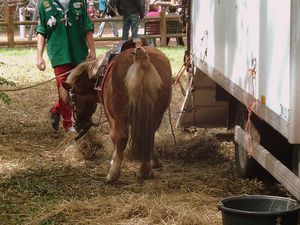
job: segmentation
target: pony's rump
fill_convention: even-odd
[[[155,131],[153,119],[155,103],[158,98],[158,94],[162,87],[162,80],[158,72],[155,67],[151,62],[149,56],[144,48],[136,48],[134,51],[134,63],[129,68],[125,78],[125,84],[127,88],[129,99],[129,121],[131,128],[130,150],[134,159],[142,160],[147,160],[151,158],[152,151],[150,151],[153,147],[154,133]]]

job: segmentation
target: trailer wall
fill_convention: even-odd
[[[300,43],[298,28],[300,27],[299,4],[294,0],[274,0],[270,1],[266,0],[199,0],[192,1],[191,30],[191,49],[194,65],[200,69],[232,95],[247,106],[254,105],[253,109],[256,114],[279,132],[292,143],[300,143],[300,133],[296,131],[300,120],[300,105],[297,101],[300,97],[296,89],[300,86],[297,61],[299,61]]]

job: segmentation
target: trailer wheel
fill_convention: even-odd
[[[235,159],[236,171],[238,175],[242,178],[254,178],[259,176],[259,172],[262,171],[262,168],[255,159],[248,154],[247,149],[244,148],[236,142],[235,143]],[[235,125],[239,125],[242,129],[245,129],[248,118],[248,113],[245,107],[241,104],[239,104],[236,111],[235,118]],[[252,136],[256,142],[260,143],[260,137],[259,133],[252,123],[251,125],[251,133],[255,135],[253,136]]]
[[[293,167],[293,172],[298,176],[300,176],[300,145],[295,145],[293,151],[293,163],[292,161]]]

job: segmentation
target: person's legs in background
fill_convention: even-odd
[[[106,22],[101,22],[99,28],[99,29],[96,35],[98,37],[102,37],[103,33],[105,28]],[[108,16],[103,17],[106,18],[108,18]]]
[[[63,119],[63,125],[65,132],[69,131],[72,127],[72,109],[71,105],[65,103],[59,98],[59,100],[55,102],[55,103],[50,110],[50,115],[51,119],[52,127],[55,131],[58,131],[59,127],[59,125],[60,115]],[[69,64],[65,64],[58,66],[54,67],[54,73],[57,78],[56,79],[58,94],[59,95],[59,89],[62,88],[62,81],[67,79],[68,73],[63,76],[60,77],[58,76],[69,71],[73,69],[74,67],[73,65]]]
[[[124,14],[123,19],[123,23],[122,36],[122,40],[128,40],[129,36],[129,31],[131,23],[130,18],[130,14],[129,16],[125,16]]]
[[[184,46],[184,42],[182,37],[176,37],[177,46]],[[170,38],[168,38],[167,37],[166,42],[167,47],[170,41]]]
[[[170,39],[171,38],[166,38],[166,45],[168,46]]]
[[[118,28],[117,23],[118,22],[111,22],[111,26],[113,33],[114,36],[117,37],[119,36]]]
[[[139,25],[140,19],[138,14],[132,14],[131,16],[130,14],[131,26],[131,30],[133,40],[135,37],[136,39],[138,35]]]
[[[109,23],[109,24],[114,36],[116,37],[120,36],[119,35],[118,29],[117,22],[113,22],[115,21]],[[108,16],[108,18],[113,18],[110,16]]]
[[[153,47],[156,47],[156,38],[151,38],[147,39],[148,44]]]
[[[184,46],[184,44],[183,37],[178,37],[176,38],[177,40],[177,45],[180,46]]]
[[[101,37],[103,33],[105,28],[106,22],[101,22],[100,27],[99,25],[99,29],[96,35],[97,37]]]

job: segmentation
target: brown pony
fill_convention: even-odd
[[[130,48],[125,50],[115,57],[107,69],[107,73],[101,87],[101,93],[94,91],[95,79],[89,79],[97,72],[99,68],[94,69],[98,62],[85,62],[81,64],[73,70],[68,78],[64,87],[72,88],[72,93],[71,100],[73,100],[74,110],[75,128],[79,133],[88,130],[92,124],[91,118],[97,107],[97,102],[102,102],[111,129],[110,136],[114,146],[114,151],[111,166],[108,174],[106,178],[108,183],[116,182],[120,177],[123,154],[129,139],[129,147],[130,155],[136,160],[141,161],[140,170],[140,178],[145,179],[152,177],[152,167],[158,166],[159,162],[157,155],[154,151],[154,139],[156,130],[159,128],[164,114],[170,103],[172,93],[172,73],[169,59],[159,50],[155,48],[146,46],[140,47]],[[62,91],[61,95],[63,99],[67,99],[68,91]]]

